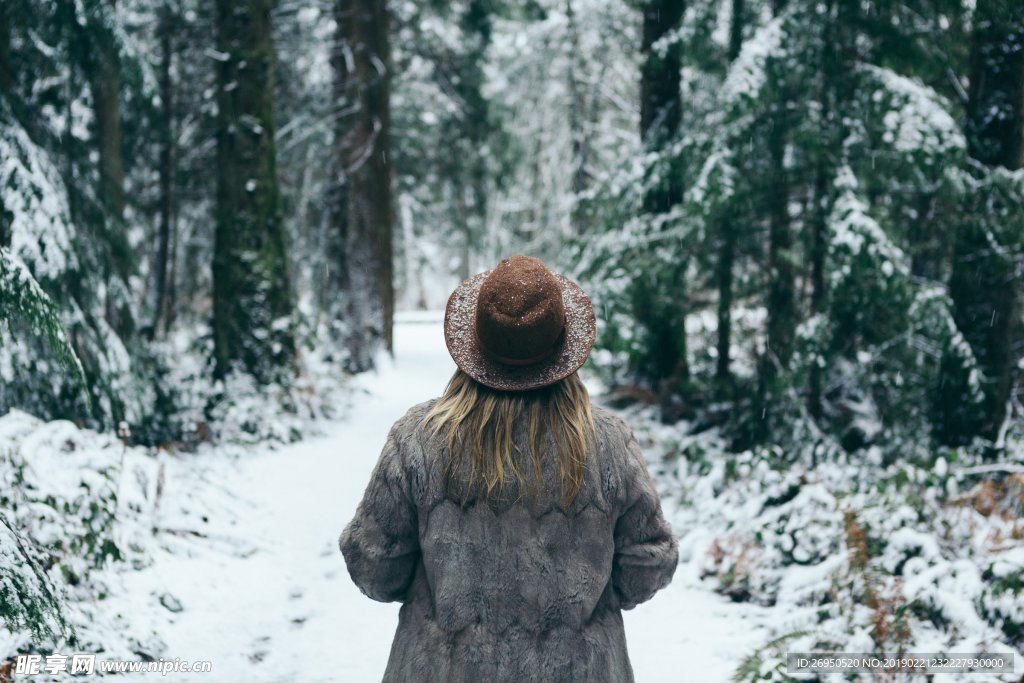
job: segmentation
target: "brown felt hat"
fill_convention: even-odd
[[[455,363],[473,379],[491,388],[509,391],[522,391],[552,384],[575,372],[588,357],[596,337],[596,320],[590,300],[578,285],[562,275],[552,273],[540,259],[527,256],[512,256],[503,260],[494,268],[471,277],[459,285],[449,298],[446,309],[444,328],[446,344]]]

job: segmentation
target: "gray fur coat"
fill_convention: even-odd
[[[597,406],[593,409],[598,441],[578,497],[566,513],[559,505],[559,467],[551,438],[541,440],[544,487],[540,496],[522,495],[511,485],[500,499],[488,504],[445,487],[443,473],[448,451],[434,440],[428,441],[419,426],[433,400],[414,406],[392,428],[356,515],[340,536],[340,546],[353,581],[370,599],[403,603],[384,679],[385,683],[431,681],[458,683],[541,681],[625,682],[634,680],[627,653],[621,612],[645,601],[670,582],[678,562],[677,543],[663,514],[638,444],[630,429],[619,417]],[[515,434],[525,442],[525,425],[519,425]],[[520,471],[533,471],[524,461]]]

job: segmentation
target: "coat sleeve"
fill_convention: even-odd
[[[403,601],[413,577],[420,555],[416,508],[410,494],[409,477],[404,459],[403,448],[405,446],[401,421],[391,429],[382,452],[354,517],[341,534],[339,542],[351,578],[364,594],[380,602]]]
[[[638,442],[628,427],[623,424],[625,440],[626,459],[624,488],[625,494],[624,506],[615,526],[615,550],[612,573],[612,584],[622,609],[630,609],[650,599],[656,592],[670,583],[678,564],[678,545],[670,526],[664,518],[659,497],[654,487]]]

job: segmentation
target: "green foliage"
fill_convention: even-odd
[[[0,589],[0,618],[8,629],[15,632],[22,630],[28,631],[36,642],[50,642],[65,638],[72,632],[62,614],[62,606],[54,588],[30,542],[0,512]]]
[[[153,521],[148,514],[159,467],[151,455],[140,449],[127,448],[115,437],[79,429],[67,421],[43,422],[17,410],[0,417],[3,445],[0,449],[0,592],[0,622],[12,631],[14,647],[23,648],[29,643],[35,652],[73,643],[75,632],[96,618],[90,609],[82,610],[81,600],[93,601],[111,575],[100,572],[114,563],[130,560],[137,565],[147,560],[139,540],[151,535]]]
[[[85,379],[81,364],[66,336],[54,303],[42,290],[23,264],[19,262],[7,248],[0,247],[0,323],[20,323],[37,335],[41,336],[50,344],[62,366],[69,371],[77,382],[84,385]]]
[[[972,176],[966,179],[967,190],[962,201],[963,225],[956,235],[950,289],[954,302],[952,314],[964,340],[962,345],[951,345],[944,350],[940,390],[936,402],[936,435],[941,442],[950,445],[963,445],[978,435],[997,442],[1014,379],[1017,359],[1021,357],[1020,339],[1021,319],[1019,295],[1020,255],[1024,240],[1024,182],[1021,171],[1009,172],[1004,169],[974,167]],[[964,347],[972,349],[973,364],[963,364]]]
[[[4,380],[0,388],[0,411],[16,405],[41,416],[71,418],[96,427],[112,428],[123,420],[133,424],[140,439],[164,440],[175,427],[166,417],[171,389],[158,382],[166,370],[158,352],[145,347],[136,325],[141,307],[137,277],[140,261],[132,224],[121,215],[104,174],[96,108],[101,89],[119,83],[119,118],[123,124],[125,149],[106,149],[106,157],[124,155],[123,166],[130,183],[147,154],[131,154],[147,135],[145,122],[152,113],[152,80],[122,24],[123,16],[109,3],[38,2],[34,0],[15,0],[4,7],[3,28],[10,40],[5,58],[18,65],[7,82],[0,83],[0,153],[6,160],[0,172],[0,245],[25,266],[66,333],[62,346],[37,320],[29,321],[26,329],[39,328],[41,335],[20,335],[15,327],[0,332],[0,362]],[[100,72],[111,65],[99,64],[99,46],[116,62],[117,82]],[[58,363],[51,362],[47,344],[57,350]]]
[[[683,314],[699,332],[689,331],[691,382],[675,389],[696,412],[697,425],[721,420],[701,407],[702,396],[715,395],[733,403],[726,423],[736,445],[762,442],[796,446],[806,418],[849,451],[877,443],[893,455],[920,434],[973,433],[968,418],[953,413],[976,410],[989,382],[981,371],[971,330],[981,325],[954,315],[954,304],[943,285],[950,276],[950,246],[973,223],[982,221],[1010,264],[1019,249],[1021,192],[1012,173],[979,184],[962,129],[963,74],[967,71],[969,21],[960,3],[776,3],[774,16],[744,14],[737,32],[745,38],[739,55],[729,63],[722,36],[734,29],[720,2],[708,0],[690,6],[676,35],[683,42],[685,111],[678,136],[653,149],[635,152],[585,198],[601,229],[575,246],[574,261],[598,302],[603,324],[596,366],[610,384],[638,383],[653,390],[668,370],[649,361],[670,336],[681,333]],[[664,215],[645,214],[643,196],[674,173],[685,189],[683,199]],[[726,384],[715,362],[717,328],[707,322],[724,296],[732,331]],[[659,330],[648,330],[636,313],[654,311]],[[1020,282],[1005,268],[1001,281]]]

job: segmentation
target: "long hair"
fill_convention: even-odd
[[[507,482],[512,479],[523,489],[537,491],[542,479],[540,441],[543,424],[548,427],[558,454],[562,502],[566,509],[573,502],[582,485],[588,453],[594,442],[595,429],[588,392],[576,372],[551,385],[528,391],[515,392],[494,390],[474,380],[458,368],[448,383],[444,393],[426,415],[423,422],[426,433],[432,437],[445,431],[449,456],[444,470],[449,484],[460,467],[468,457],[468,490],[480,490],[485,501],[502,492]],[[532,487],[513,459],[513,450],[520,452],[526,446],[533,473]],[[513,429],[517,417],[526,413],[528,444],[515,444]]]

